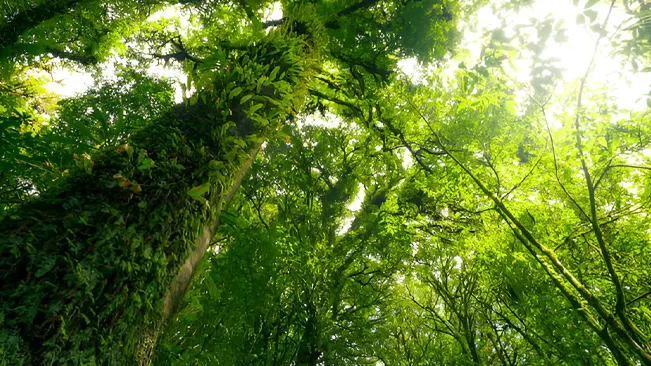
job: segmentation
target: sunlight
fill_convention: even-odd
[[[94,79],[91,73],[75,71],[67,67],[62,67],[58,62],[52,69],[50,82],[44,84],[45,89],[58,95],[63,98],[73,97],[74,96],[83,93],[94,84]],[[44,71],[42,75],[47,75]]]
[[[408,77],[411,82],[417,83],[421,82],[424,76],[424,72],[415,57],[404,59],[398,61],[397,65],[400,70]]]
[[[460,24],[465,30],[463,39],[460,43],[468,64],[475,64],[480,57],[484,33],[501,27],[507,37],[513,37],[524,30],[515,30],[517,24],[526,24],[531,18],[540,20],[550,17],[562,22],[566,29],[564,42],[548,41],[548,45],[542,53],[541,58],[558,58],[558,65],[562,67],[564,82],[580,79],[584,75],[594,49],[594,33],[589,30],[589,26],[576,24],[576,19],[580,12],[580,8],[574,6],[570,1],[560,0],[537,0],[529,7],[523,7],[510,24],[502,27],[498,16],[494,14],[490,4],[478,10],[475,30],[471,29],[470,24]],[[588,87],[598,87],[606,84],[616,96],[616,103],[623,108],[638,110],[646,106],[643,96],[648,93],[651,82],[651,73],[636,74],[634,78],[621,67],[622,61],[610,56],[612,49],[603,41],[596,56],[596,61],[588,81]],[[70,97],[85,92],[92,84],[92,75],[84,72],[73,72],[66,68],[57,65],[52,71],[53,81],[45,85],[48,90],[63,97]],[[162,65],[152,65],[147,72],[152,76],[166,77],[174,81],[175,99],[177,103],[184,99],[180,84],[186,78],[180,69]],[[531,72],[531,60],[526,58],[513,59],[513,68],[507,64],[503,65],[518,82],[529,82]],[[398,60],[398,68],[414,83],[422,82],[425,76],[424,71],[415,58]],[[147,20],[153,22],[163,19],[178,18],[182,29],[188,24],[190,17],[182,15],[179,6],[170,6],[151,15]],[[613,32],[630,17],[620,9],[614,8],[607,28],[609,32]],[[282,18],[282,3],[276,2],[263,11],[262,21],[278,20]],[[454,58],[444,70],[446,76],[452,76],[459,60]],[[609,7],[605,4],[597,4],[594,8],[598,11],[599,17],[603,19]],[[103,74],[110,77],[112,70],[103,64]],[[525,36],[536,37],[531,30],[525,30]],[[557,86],[557,92],[561,91],[562,84]],[[321,121],[315,121],[314,125],[319,125]],[[518,99],[523,99],[521,94]]]
[[[68,3],[39,0],[4,0],[28,6],[0,14],[0,57],[0,149],[0,239],[0,269],[9,274],[0,283],[0,308],[12,317],[0,339],[5,364],[43,364],[53,360],[86,364],[285,364],[496,364],[642,364],[651,357],[648,269],[651,265],[649,186],[651,180],[650,81],[648,0],[395,1],[233,2],[180,1]]]
[[[336,115],[330,111],[326,111],[324,116],[318,113],[313,113],[297,119],[297,125],[300,129],[304,126],[319,126],[327,128],[337,128],[343,125],[343,121],[340,116]]]
[[[365,188],[363,184],[359,182],[358,187],[358,191],[355,197],[351,203],[346,208],[353,214],[347,217],[342,220],[341,227],[337,231],[337,235],[342,235],[346,233],[350,228],[355,218],[354,214],[360,209],[363,203],[365,195]]]
[[[93,85],[93,78],[91,74],[87,72],[72,71],[70,68],[61,66],[57,61],[52,71],[52,81],[45,84],[46,89],[64,98],[68,98],[77,95],[82,94]],[[175,65],[166,65],[162,64],[152,65],[147,69],[147,73],[151,76],[166,78],[172,82],[174,90],[174,102],[181,103],[184,97],[181,83],[185,82],[186,77],[184,72],[180,68]],[[151,23],[165,19],[178,19],[179,23],[178,31],[187,30],[190,25],[190,15],[183,13],[180,5],[171,5],[152,14],[146,20]],[[276,2],[263,11],[262,22],[281,19],[283,15],[282,10],[282,3]],[[117,61],[115,60],[109,60],[101,65],[101,70],[102,76],[109,78],[115,75],[115,69],[112,63]]]
[[[147,22],[154,22],[163,19],[179,18],[181,7],[178,3],[177,5],[171,5],[152,14],[147,18]]]
[[[283,15],[282,6],[281,2],[274,2],[270,7],[264,10],[264,14],[262,20],[262,22],[264,22],[282,19]]]
[[[563,79],[565,83],[582,78],[585,74],[594,50],[596,40],[595,35],[588,24],[577,24],[577,18],[582,18],[581,12],[585,4],[582,0],[577,6],[566,0],[537,0],[528,7],[524,7],[515,15],[509,16],[512,21],[504,25],[500,24],[500,19],[494,12],[491,3],[478,11],[476,24],[461,24],[465,28],[463,44],[467,53],[466,62],[471,65],[479,61],[483,44],[483,36],[494,29],[501,29],[507,38],[516,38],[521,35],[533,42],[537,38],[536,30],[517,27],[530,24],[532,19],[540,21],[550,17],[556,22],[562,22],[562,26],[565,30],[563,39],[555,40],[550,38],[545,49],[540,54],[540,58],[555,59],[562,70]],[[636,73],[634,77],[628,66],[623,66],[624,61],[612,56],[613,49],[605,38],[601,43],[595,57],[595,61],[586,85],[587,88],[598,88],[606,85],[616,98],[615,102],[621,107],[627,109],[639,110],[647,106],[643,97],[648,93],[651,82],[651,73]],[[531,78],[532,59],[519,57],[513,61],[513,68],[505,61],[502,66],[513,76],[515,81],[527,84]],[[631,17],[616,6],[612,11],[606,28],[609,36],[618,31],[622,25]],[[596,11],[596,22],[602,24],[608,11],[608,4],[600,3],[590,9]],[[451,66],[450,70],[446,70],[446,75],[452,76],[457,65]],[[563,83],[558,83],[556,93],[562,91]],[[404,71],[409,75],[411,71]]]
[[[359,182],[358,187],[358,191],[355,197],[352,202],[347,206],[348,210],[354,213],[358,211],[360,209],[364,199],[365,193],[365,188],[363,184]]]

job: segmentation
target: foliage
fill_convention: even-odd
[[[147,124],[149,120],[157,118],[172,107],[172,92],[169,83],[157,79],[153,79],[135,71],[127,71],[117,75],[116,81],[100,81],[97,86],[89,90],[82,96],[60,100],[54,116],[48,117],[29,107],[31,101],[25,97],[26,105],[20,106],[6,103],[8,110],[1,116],[3,132],[2,162],[0,166],[5,177],[2,181],[3,197],[7,200],[0,205],[4,214],[11,207],[37,192],[43,193],[53,182],[65,176],[75,164],[74,155],[92,154],[103,147],[116,147],[125,142],[126,138]],[[29,90],[35,88],[28,84],[23,87]]]
[[[532,1],[360,0],[294,2],[184,0],[179,2],[10,0],[0,14],[0,133],[4,144],[0,144],[0,364],[326,365],[634,365],[651,363],[649,188],[651,180],[649,104],[625,103],[614,86],[648,72],[648,3],[587,0],[572,2],[574,25],[563,24],[558,15],[523,17]],[[94,71],[95,85],[81,95],[60,100],[45,90],[43,73],[57,67]],[[569,30],[575,26],[593,36],[593,55],[578,79],[571,79],[553,51],[571,40]],[[621,66],[620,79],[599,70],[604,47]],[[151,68],[173,69],[184,74],[179,84],[148,75]],[[494,29],[478,29],[487,10],[495,14]],[[263,19],[271,6],[283,8],[281,19]],[[173,86],[182,90],[183,100],[172,106]],[[464,30],[476,36],[478,44],[464,44]],[[147,17],[165,7],[170,17]],[[102,76],[101,69],[116,69],[115,76]],[[419,74],[405,66],[417,63]]]
[[[370,350],[375,340],[368,332],[377,322],[368,318],[376,313],[375,308],[383,304],[389,291],[388,282],[410,247],[403,234],[386,232],[379,207],[401,171],[397,157],[389,152],[382,153],[368,148],[369,141],[360,130],[346,129],[342,131],[308,127],[300,131],[294,130],[287,142],[279,142],[266,148],[263,159],[254,166],[236,205],[241,216],[228,211],[223,214],[224,229],[222,243],[204,260],[205,272],[195,282],[175,323],[168,331],[170,340],[164,341],[158,364],[184,364],[196,360],[209,364],[257,363],[274,364],[313,364],[318,358],[334,363],[348,362],[361,363],[368,361],[368,355],[351,352],[352,343]],[[345,224],[346,206],[357,194],[358,185],[363,182],[365,201],[346,235],[336,235]],[[386,239],[395,242],[387,247]],[[242,271],[243,276],[232,276]]]
[[[288,37],[292,27],[284,27],[270,35],[247,54],[230,54],[227,70],[214,74],[213,88],[222,94],[203,92],[195,105],[177,107],[143,130],[133,135],[125,145],[104,149],[101,153],[76,157],[79,169],[35,200],[20,207],[2,223],[2,281],[3,357],[9,363],[131,363],[146,357],[148,328],[156,329],[164,294],[181,263],[206,225],[210,226],[251,149],[276,126],[267,121],[285,121],[293,106],[301,102],[301,87],[296,85],[310,72],[310,48],[302,38]],[[271,92],[261,98],[243,102],[247,94],[265,85]],[[207,182],[211,188],[203,195],[192,194]]]

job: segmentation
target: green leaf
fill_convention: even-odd
[[[241,104],[239,105],[242,105],[253,97],[253,94],[248,94],[241,98],[241,99],[239,103]]]
[[[279,72],[280,68],[279,66],[276,66],[271,72],[269,76],[269,81],[273,81],[276,77],[278,72]]]
[[[142,159],[137,168],[141,171],[143,171],[151,168],[155,166],[155,162],[151,159],[149,158],[146,158]]]
[[[588,0],[584,7],[584,9],[587,9],[595,5],[600,1],[598,0]]]
[[[505,107],[506,111],[510,114],[515,114],[516,110],[517,104],[515,101],[511,100],[507,100],[505,103]]]
[[[258,79],[256,87],[256,93],[260,93],[261,87],[266,79],[267,77],[264,75]]]
[[[263,105],[261,104],[255,104],[251,106],[249,110],[249,114],[253,114],[254,113],[263,107]]]
[[[83,137],[90,139],[99,144],[103,142],[95,135],[95,134],[94,130],[87,126],[83,123],[75,120],[70,120],[66,122],[69,124],[68,125],[79,132]]]
[[[589,18],[591,24],[592,23],[594,22],[596,18],[598,13],[594,10],[585,10],[583,13],[585,16]]]
[[[208,192],[211,186],[210,182],[207,182],[199,186],[194,187],[187,191],[187,193],[189,196],[194,198],[199,197]]]
[[[56,262],[56,257],[52,256],[46,256],[41,262],[38,270],[36,271],[35,276],[37,278],[41,277],[50,271],[54,266]]]
[[[229,99],[232,99],[241,93],[243,89],[240,87],[235,87],[229,94]]]

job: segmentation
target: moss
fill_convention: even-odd
[[[74,363],[136,364],[137,342],[160,318],[161,302],[176,272],[194,246],[204,224],[216,214],[211,208],[218,207],[239,168],[257,145],[278,126],[270,121],[283,121],[300,105],[305,93],[304,81],[310,68],[305,53],[308,49],[303,39],[273,34],[249,54],[238,54],[229,60],[230,70],[214,75],[213,92],[201,91],[196,104],[176,107],[119,148],[103,151],[95,156],[78,156],[79,169],[44,195],[22,206],[0,224],[0,326],[0,347],[5,362],[12,364]],[[260,93],[261,86],[272,88],[270,96]]]

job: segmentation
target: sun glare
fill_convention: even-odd
[[[485,36],[489,32],[496,29],[501,29],[507,37],[514,37],[517,32],[525,32],[524,36],[535,37],[535,32],[531,29],[524,31],[516,26],[529,23],[534,19],[541,20],[551,17],[556,21],[562,21],[565,29],[565,38],[561,43],[550,39],[541,54],[542,58],[555,58],[562,69],[563,81],[557,84],[557,92],[562,90],[563,84],[580,79],[585,73],[594,49],[595,35],[586,24],[577,24],[577,17],[581,15],[582,2],[576,6],[569,0],[537,0],[527,7],[523,7],[516,15],[510,14],[508,24],[502,24],[502,18],[494,13],[494,4],[486,5],[478,11],[472,25],[462,22],[461,26],[464,30],[464,35],[459,47],[461,56],[451,60],[444,69],[444,75],[452,76],[460,60],[471,66],[479,60]],[[616,97],[616,102],[621,108],[638,110],[646,106],[644,96],[648,94],[651,83],[651,73],[638,73],[626,72],[622,65],[622,61],[611,56],[612,50],[606,39],[599,47],[587,84],[587,88],[599,88],[605,85]],[[92,76],[85,72],[72,71],[65,67],[55,66],[52,74],[53,80],[45,85],[50,91],[63,97],[70,97],[82,93],[92,85]],[[177,68],[162,65],[150,66],[148,71],[152,76],[165,77],[174,81],[175,93],[175,100],[180,103],[183,99],[180,83],[184,80],[183,73]],[[525,57],[512,60],[514,68],[504,62],[503,66],[516,82],[527,83],[530,79],[532,61]],[[411,58],[398,61],[398,68],[414,83],[424,82],[425,72],[416,59]],[[148,20],[153,22],[165,18],[179,18],[181,25],[188,23],[177,6],[170,6],[151,15]],[[630,17],[623,10],[616,7],[612,10],[607,27],[609,34],[616,31]],[[282,19],[282,6],[279,1],[263,11],[262,21]],[[599,3],[594,8],[602,22],[608,10],[608,5]],[[110,78],[115,69],[107,65],[103,65],[103,75]]]

